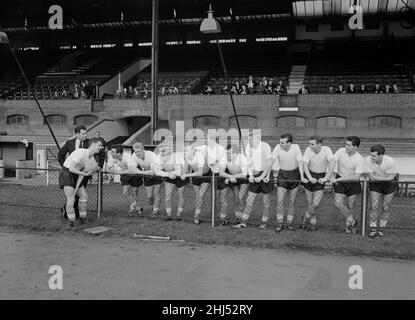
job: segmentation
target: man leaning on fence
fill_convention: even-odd
[[[384,232],[380,229],[386,228],[390,215],[390,206],[394,193],[397,189],[398,185],[393,181],[397,175],[395,169],[394,160],[385,154],[385,148],[381,145],[373,145],[370,150],[370,156],[367,157],[364,162],[365,171],[368,175],[369,179],[369,191],[371,208],[369,217],[370,217],[369,227],[370,226],[369,238],[382,237]],[[377,222],[380,215],[379,226]],[[378,215],[381,210],[382,214]]]

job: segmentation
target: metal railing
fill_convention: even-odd
[[[356,195],[355,205],[352,211],[355,219],[359,221],[360,233],[364,236],[373,225],[373,220],[377,218],[377,223],[386,216],[387,224],[385,228],[401,230],[415,230],[415,181],[391,181],[389,188],[393,188],[392,200],[385,203],[385,197],[373,193],[373,185],[379,185],[382,192],[382,182],[376,182],[368,181],[367,175],[362,175],[361,184],[362,192]],[[17,168],[21,170],[30,172],[30,174],[20,174],[21,179],[13,178],[0,179],[0,204],[16,206],[48,208],[60,208],[65,202],[65,195],[58,185],[59,168],[42,169],[36,168]],[[130,208],[130,200],[120,184],[120,175],[106,172],[100,172],[93,175],[87,186],[87,191],[89,196],[88,211],[96,212],[99,218],[102,214],[114,216],[127,216]],[[203,222],[207,222],[213,226],[217,226],[222,203],[227,203],[227,219],[231,224],[237,222],[235,213],[239,204],[243,207],[246,196],[242,199],[243,203],[239,203],[232,189],[228,188],[225,196],[218,189],[217,183],[220,178],[216,175],[208,176],[209,185],[202,199],[200,218]],[[278,200],[276,179],[271,179],[274,183],[274,188],[270,195],[270,218],[268,223],[269,227],[277,225],[276,215],[283,213],[285,218],[288,210],[293,210],[294,216],[293,225],[299,227],[309,205],[307,200],[305,188],[300,184],[294,203],[291,209],[288,200],[283,204]],[[334,229],[343,229],[345,225],[345,218],[335,204],[333,193],[333,185],[328,183],[325,187],[322,199],[316,210],[317,226]],[[190,178],[188,183],[184,186],[184,204],[181,219],[185,221],[193,221],[196,197],[194,187]],[[258,194],[254,201],[252,212],[246,224],[255,226],[262,223],[263,205],[262,195]],[[137,199],[138,205],[144,209],[142,216],[151,218],[153,206],[149,201],[144,186],[140,184],[138,188]],[[158,220],[166,218],[165,195],[165,181],[160,186],[160,206],[157,216]],[[173,217],[177,211],[177,190],[173,189],[172,203]],[[140,174],[140,178],[147,177]]]

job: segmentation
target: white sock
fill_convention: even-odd
[[[385,228],[387,224],[388,220],[382,219],[381,218],[379,225],[381,228]]]
[[[315,216],[310,219],[310,223],[314,226],[316,225],[317,221],[316,222],[316,217]]]
[[[170,208],[166,208],[167,216],[171,216],[172,212],[172,209]]]
[[[346,226],[349,226],[353,224],[355,220],[354,219],[352,215],[351,215],[347,218],[346,222]]]
[[[293,220],[293,216],[291,215],[287,215],[287,224],[291,224]]]
[[[284,216],[280,214],[277,214],[277,222],[278,224],[282,224],[283,222],[283,220]]]

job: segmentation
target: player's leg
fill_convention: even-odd
[[[223,188],[225,189],[219,190],[220,202],[220,209],[219,213],[221,222],[223,224],[227,223],[225,221],[227,217],[227,210],[228,198],[227,200],[228,194],[228,187]]]
[[[74,207],[75,197],[74,191],[75,191],[73,187],[68,186],[64,186],[63,188],[66,198],[66,202],[65,207],[66,205],[66,210],[68,218],[70,221],[72,226],[76,219]]]
[[[241,184],[238,191],[237,198],[238,204],[236,208],[235,215],[237,219],[241,219],[242,218],[242,214],[244,210],[245,206],[245,200],[244,202],[245,197],[247,194],[249,186],[249,184]]]
[[[390,208],[393,197],[393,193],[382,196],[384,197],[383,198],[383,212],[380,219],[379,227],[381,228],[385,228],[389,220],[391,212]],[[383,232],[381,230],[377,230],[379,231],[377,232],[379,236],[383,236]]]
[[[310,223],[312,227],[312,229],[314,229],[317,223],[317,211],[319,207],[324,194],[324,190],[318,190],[313,193],[312,212],[312,216],[310,219]]]
[[[132,191],[132,186],[131,186],[128,184],[124,185],[122,185],[122,192],[129,202],[130,208],[128,213],[131,215],[132,214],[133,214],[136,204],[136,199],[133,194]]]
[[[265,229],[267,226],[269,222],[270,214],[271,201],[270,198],[270,193],[265,194],[264,192],[263,197],[263,211],[262,218],[261,222],[260,229]]]
[[[314,192],[312,192],[308,190],[305,188],[305,192],[307,203],[307,209],[303,217],[302,222],[300,229],[305,229],[307,221],[313,216],[313,204]]]
[[[377,226],[378,218],[379,214],[379,210],[382,204],[381,203],[381,194],[375,191],[370,191],[369,194],[370,202],[369,223],[369,228],[371,229],[369,232],[369,236],[370,238],[374,238],[377,234],[376,230]]]
[[[177,219],[181,219],[182,214],[184,209],[184,196],[185,186],[181,186],[183,187],[178,188],[180,187],[177,188],[178,198],[178,206],[177,215]]]
[[[78,208],[79,206],[80,221],[79,219],[80,224],[86,223],[85,222],[85,221],[87,213],[87,204],[88,196],[84,187],[81,186],[78,190],[77,193],[79,197],[79,201]]]
[[[195,210],[194,223],[196,224],[200,224],[200,219],[201,211],[203,207],[205,194],[207,191],[209,187],[210,183],[206,182],[205,182],[201,184],[197,191],[196,200],[196,206]]]
[[[242,216],[241,221],[242,222],[234,226],[234,228],[239,229],[243,227],[246,227],[246,223],[248,220],[250,216],[253,206],[253,204],[257,195],[257,193],[250,191],[248,191],[248,194],[246,199],[246,203]]]
[[[145,189],[147,197],[148,203],[149,205],[153,205],[154,203],[154,185],[152,184],[150,185],[145,186]]]
[[[165,184],[165,205],[167,217],[168,221],[172,219],[172,196],[174,185],[173,183],[170,183],[166,181]]]
[[[287,189],[283,188],[278,186],[277,189],[277,215],[276,213],[277,219],[277,226],[276,231],[279,232],[282,230],[284,218],[284,210],[285,212],[284,202],[287,191]]]
[[[153,206],[152,212],[152,216],[155,217],[158,213],[160,208],[161,200],[161,189],[162,183],[158,183],[160,184],[155,184],[148,188],[150,189],[152,194],[150,198],[148,198],[149,200],[149,204],[151,203]],[[147,198],[150,192],[150,191],[147,192]]]
[[[351,215],[348,205],[345,204],[345,201],[346,195],[342,193],[335,193],[334,196],[334,200],[335,206],[341,213],[346,219],[346,232],[349,233],[349,228],[354,219],[353,220],[353,215]]]
[[[294,217],[295,212],[294,211],[294,204],[299,187],[295,187],[287,192],[288,194],[287,214],[287,226],[288,230],[293,230],[292,224]]]
[[[349,217],[348,219],[350,223],[350,226],[352,233],[356,233],[357,231],[357,221],[354,216],[354,206],[356,202],[356,196],[358,195],[352,195],[347,197],[347,202],[349,210]]]

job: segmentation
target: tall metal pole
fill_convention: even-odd
[[[152,142],[154,145],[154,134],[158,127],[158,68],[159,61],[158,63],[159,40],[159,0],[152,0],[152,57],[151,55],[152,63],[151,77],[152,85],[152,91],[151,95],[152,103],[152,116],[151,120]]]

